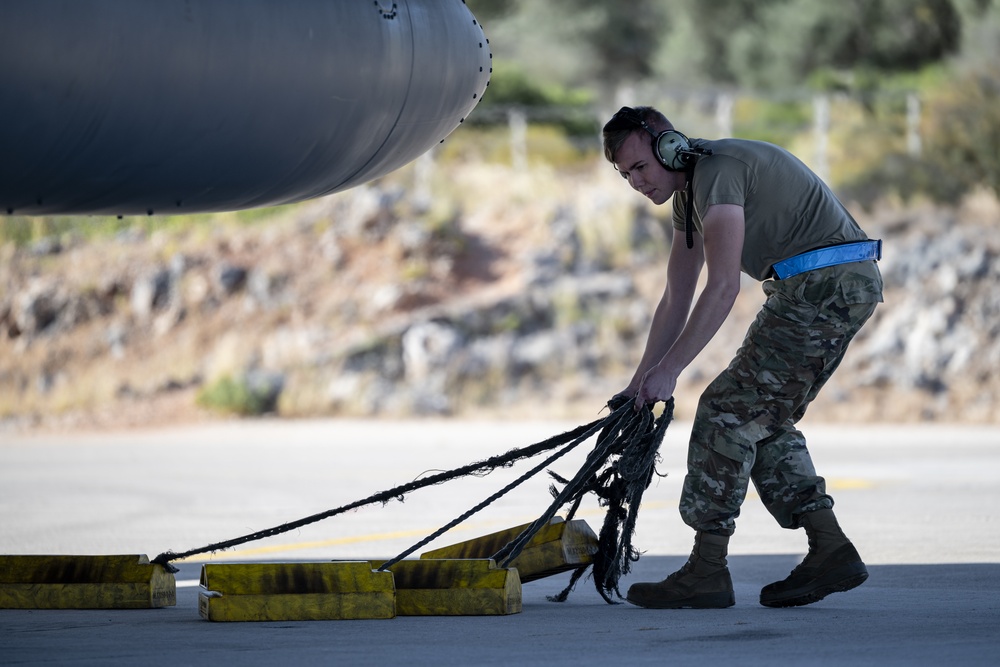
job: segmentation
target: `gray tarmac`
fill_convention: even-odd
[[[413,492],[404,501],[372,506],[227,551],[179,562],[177,606],[150,610],[0,610],[0,664],[135,665],[283,664],[314,665],[704,664],[707,660],[738,660],[741,664],[856,665],[997,665],[1000,656],[1000,428],[963,426],[846,426],[804,423],[818,471],[826,477],[841,522],[869,565],[870,579],[859,588],[798,609],[766,609],[757,603],[760,587],[787,575],[807,549],[803,532],[780,530],[750,493],[731,545],[730,567],[736,588],[737,606],[723,610],[645,610],[627,604],[607,605],[585,579],[563,604],[545,600],[568,583],[566,574],[523,585],[523,612],[505,617],[399,617],[391,620],[243,623],[210,623],[197,614],[198,577],[202,562],[345,560],[395,556],[527,470],[526,464]],[[183,551],[319,513],[436,471],[450,469],[569,430],[575,422],[376,421],[261,421],[221,423],[146,432],[32,435],[0,433],[0,554],[108,554]],[[634,543],[645,552],[622,584],[660,579],[684,563],[693,535],[676,514],[689,423],[674,422],[666,434],[659,477],[645,494]],[[422,550],[531,521],[549,505],[548,479],[538,476]],[[591,442],[551,466],[562,475],[574,474]],[[583,506],[578,516],[598,530],[603,514],[595,502]]]

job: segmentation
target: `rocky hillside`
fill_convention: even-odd
[[[397,416],[430,415],[593,418],[606,400],[625,385],[639,356],[665,271],[664,210],[648,207],[605,168],[568,175],[537,169],[525,174],[487,165],[436,171],[428,184],[409,171],[333,197],[283,209],[250,226],[217,221],[86,241],[79,234],[41,241],[27,248],[2,247],[0,273],[0,418],[4,428],[156,425],[214,417],[222,412],[290,416]],[[953,209],[889,209],[857,216],[871,234],[885,239],[886,302],[852,348],[843,366],[810,412],[811,419],[999,421],[1000,413],[1000,205],[980,195]],[[702,387],[726,364],[762,299],[759,286],[748,279],[731,320],[685,376],[677,390],[678,417],[688,419]]]

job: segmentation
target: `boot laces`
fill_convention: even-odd
[[[675,583],[680,578],[692,573],[692,565],[690,559],[682,565],[679,569],[668,576],[665,581],[669,583]]]
[[[806,555],[803,559],[792,571],[789,576],[793,576],[802,571],[813,567],[813,563],[818,557],[819,553],[818,544],[818,540],[810,536],[808,540],[809,549]]]

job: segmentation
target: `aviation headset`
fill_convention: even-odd
[[[686,182],[685,187],[687,200],[685,221],[686,243],[688,248],[693,248],[693,171],[698,158],[712,154],[712,150],[701,148],[693,148],[688,138],[681,132],[671,129],[655,132],[635,109],[626,106],[621,108],[606,125],[605,130],[614,124],[643,129],[652,136],[652,151],[662,166],[669,171],[682,171],[686,173]]]

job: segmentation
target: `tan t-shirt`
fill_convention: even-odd
[[[735,204],[744,208],[746,230],[740,269],[761,282],[772,277],[771,267],[776,262],[810,250],[834,244],[866,240],[867,236],[827,186],[795,156],[778,146],[764,142],[736,139],[726,139],[713,141],[694,139],[691,146],[712,150],[712,155],[699,158],[693,177],[694,206],[692,219],[696,231],[702,232],[702,218],[709,206],[716,204]],[[685,224],[686,192],[678,191],[673,198],[673,226],[683,231]]]

